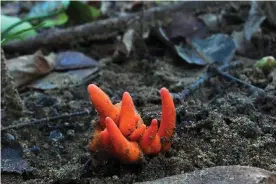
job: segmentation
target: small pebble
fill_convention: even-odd
[[[115,175],[111,177],[115,180],[118,180],[120,178],[116,175]]]
[[[48,143],[45,143],[43,146],[44,149],[49,149],[49,147],[50,147]]]
[[[40,147],[35,145],[36,146],[31,147],[30,150],[31,152],[37,155],[40,151]]]
[[[13,134],[7,133],[6,136],[8,141],[15,141],[16,140],[15,136],[11,135]]]
[[[76,125],[76,129],[78,132],[82,132],[86,130],[85,129],[84,123],[77,122],[75,123]]]
[[[68,100],[72,100],[73,98],[73,96],[71,92],[67,91],[65,91],[64,94],[64,98],[66,98]]]
[[[67,132],[68,139],[69,138],[73,138],[75,135],[75,131],[73,129],[69,129]]]
[[[54,130],[50,133],[49,137],[50,141],[59,141],[64,139],[64,137],[62,133],[58,130]]]
[[[90,158],[91,154],[90,156],[90,153],[86,152],[88,153],[85,153],[81,155],[80,155],[79,159],[81,164],[85,164]]]
[[[47,95],[43,94],[39,94],[36,100],[36,106],[48,107],[52,106],[58,102],[58,100],[54,97]]]

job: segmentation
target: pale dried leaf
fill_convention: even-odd
[[[11,59],[7,61],[7,67],[11,75],[14,80],[15,84],[16,87],[20,87],[48,73],[53,70],[56,64],[55,61],[55,57],[56,57],[54,53],[49,54],[48,56],[45,56],[40,52],[39,51],[32,55],[19,56],[21,57]]]

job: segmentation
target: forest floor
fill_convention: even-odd
[[[182,101],[174,101],[177,109],[177,124],[172,147],[167,153],[151,157],[146,157],[146,162],[140,165],[131,165],[123,164],[115,159],[104,159],[90,152],[88,148],[88,142],[92,132],[91,120],[95,120],[97,116],[96,112],[86,115],[45,123],[48,125],[39,125],[8,130],[9,134],[13,135],[23,148],[28,148],[34,146],[40,146],[39,154],[28,151],[24,152],[23,157],[33,169],[30,173],[25,173],[21,175],[6,173],[2,173],[2,183],[9,183],[69,183],[130,183],[147,181],[216,166],[239,165],[259,167],[271,171],[276,171],[276,85],[276,71],[272,70],[268,75],[253,68],[257,59],[236,55],[232,61],[241,61],[241,65],[226,71],[230,74],[265,91],[262,95],[253,95],[248,88],[218,76],[211,77],[204,85],[192,93],[189,97]],[[116,46],[113,40],[107,42],[78,44],[71,47],[71,50],[80,51],[88,56],[99,59],[99,76],[79,86],[62,89],[42,91],[33,90],[25,91],[20,94],[25,106],[33,114],[24,116],[20,121],[44,118],[66,113],[78,112],[93,108],[89,100],[87,89],[89,82],[97,85],[111,97],[113,102],[119,102],[124,91],[128,91],[134,99],[134,103],[147,125],[153,117],[160,120],[161,102],[159,91],[162,87],[166,87],[173,93],[178,93],[195,81],[207,71],[207,67],[195,67],[187,64],[174,57],[166,47],[147,44],[149,49],[158,50],[158,54],[151,53],[152,57],[142,58],[132,55],[125,61],[121,63],[115,63],[109,60],[101,59],[112,55]],[[58,130],[64,137],[57,141],[50,141],[49,136],[53,130]],[[267,47],[259,47],[260,59],[267,51]],[[271,35],[268,31],[267,36]]]

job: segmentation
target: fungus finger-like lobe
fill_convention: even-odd
[[[101,143],[104,149],[107,150],[108,150],[110,144],[110,140],[108,132],[106,128],[102,131],[101,131],[100,135]]]
[[[157,154],[160,152],[161,148],[161,144],[159,135],[157,135],[158,129],[158,123],[156,119],[153,119],[150,126],[148,128],[144,133],[140,141],[140,145],[143,151],[143,153],[148,155],[151,154]]]
[[[118,112],[121,112],[121,102],[117,103],[114,105]],[[116,121],[115,123],[117,124]]]
[[[169,92],[166,88],[162,88],[160,91],[162,103],[162,110],[161,121],[159,129],[158,134],[160,137],[162,144],[162,150],[160,150],[164,152],[169,150],[168,149],[171,147],[171,139],[174,133],[174,132],[176,125],[176,112],[174,103],[172,98]]]
[[[135,142],[129,142],[123,135],[117,126],[111,118],[107,117],[105,121],[106,127],[109,134],[111,143],[113,147],[115,153],[117,157],[118,158],[122,161],[128,163],[132,163],[137,162],[141,159],[143,154],[141,152],[137,143]]]
[[[93,84],[91,84],[88,86],[88,90],[90,97],[90,99],[98,113],[100,117],[100,123],[104,128],[105,123],[105,119],[106,117],[110,117],[116,123],[118,123],[119,113],[119,111],[117,107],[113,105],[110,99],[100,88]]]
[[[126,91],[123,95],[121,105],[121,109],[119,121],[119,128],[121,132],[124,136],[128,136],[135,130],[137,122],[136,113],[135,107],[132,99],[129,93],[127,92]]]
[[[136,111],[136,117],[135,117],[137,122],[136,127],[138,128],[144,125],[144,122],[139,113]]]
[[[139,127],[132,132],[129,137],[129,140],[133,141],[137,141],[141,139],[146,129],[146,125],[145,124],[141,124],[140,127]]]
[[[155,119],[152,120],[151,125],[147,128],[138,112],[137,112],[132,99],[129,93],[125,92],[122,97],[122,101],[114,105],[113,104],[108,96],[99,88],[93,84],[88,85],[88,91],[90,95],[90,98],[97,111],[99,116],[99,120],[95,125],[93,134],[89,144],[90,150],[93,152],[106,153],[110,157],[114,157],[125,163],[139,163],[144,160],[144,155],[155,155],[161,152],[165,152],[170,149],[176,124],[176,112],[173,100],[169,92],[166,88],[162,88],[160,91],[162,103],[162,113],[160,126],[158,129],[158,121]]]
[[[149,146],[145,149],[143,151],[144,154],[147,155],[156,155],[160,153],[162,146],[160,138],[161,137],[157,134],[155,138],[153,140],[150,146]]]

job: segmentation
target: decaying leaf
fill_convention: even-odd
[[[242,31],[236,31],[232,33],[232,36],[236,46],[237,50],[237,52],[244,55],[245,54],[250,50],[254,50],[255,48],[253,44],[251,43],[251,39],[254,34],[254,33],[258,32],[259,29],[262,23],[265,19],[264,13],[262,11],[259,6],[259,3],[255,1],[252,1],[251,4],[251,8],[249,14],[249,16],[245,23],[244,28]]]
[[[221,33],[217,34],[214,34],[210,36],[205,39],[195,39],[191,40],[191,44],[199,54],[202,58],[203,58],[209,63],[217,62],[218,63],[226,63],[232,60],[233,57],[235,53],[236,47],[235,49],[235,44],[231,37],[225,34],[219,34]]]
[[[275,12],[276,6],[276,1],[263,1],[264,7],[264,13],[266,14],[268,21],[272,26],[276,27],[276,18],[275,20],[276,14],[276,10]]]
[[[98,62],[91,58],[87,56],[80,52],[71,51],[67,51],[65,52],[61,52],[56,55],[56,65],[55,70],[58,71],[68,70],[84,68],[94,67],[98,65]]]
[[[233,57],[236,49],[235,44],[232,38],[225,34],[215,34],[210,36],[205,39],[203,39],[196,37],[191,38],[193,39],[188,39],[186,44],[182,42],[177,45],[172,43],[170,39],[167,36],[165,32],[162,28],[158,28],[160,29],[156,30],[157,37],[171,49],[173,53],[177,55],[186,62],[191,64],[204,65],[215,62],[224,63],[230,61]]]
[[[28,88],[35,89],[43,90],[58,89],[66,88],[70,86],[76,86],[83,83],[87,78],[92,77],[94,77],[90,75],[95,75],[99,68],[95,67],[93,68],[88,68],[82,69],[72,70],[65,72],[52,72],[46,76],[40,79],[39,79],[28,85]]]
[[[119,43],[115,52],[113,56],[113,61],[116,62],[122,62],[127,58],[129,57],[131,53],[134,53],[139,56],[139,55],[141,56],[146,53],[146,46],[144,41],[138,33],[133,29],[128,29],[123,36],[121,43]]]
[[[52,53],[47,56],[45,56],[39,51],[32,55],[19,56],[21,57],[11,59],[7,61],[7,67],[11,75],[14,80],[15,84],[16,87],[20,87],[48,73],[54,69],[55,65],[55,55],[56,54]]]
[[[133,45],[134,30],[132,29],[129,30],[124,34],[123,39],[122,41],[125,46],[127,53],[126,52],[127,57],[128,57],[132,49]]]
[[[172,41],[176,40],[180,38],[185,39],[191,39],[195,37],[198,38],[203,38],[207,33],[207,29],[203,22],[204,21],[202,21],[196,17],[190,14],[184,13],[178,13],[176,14],[175,14],[171,23],[165,28],[168,38]]]
[[[262,23],[266,18],[263,12],[259,6],[259,3],[256,1],[251,1],[251,8],[249,14],[249,16],[246,22],[245,21],[244,30],[245,39],[249,41],[252,37],[254,33],[256,33],[259,29]]]
[[[130,30],[127,30],[122,39],[122,42],[119,44],[117,49],[115,53],[116,54],[120,55],[122,57],[127,57],[125,58],[129,57],[130,54],[133,48],[133,44],[135,31],[132,29],[128,29]]]
[[[39,51],[32,55],[28,55],[8,60],[7,63],[7,67],[11,74],[14,79],[16,87],[22,87],[26,85],[31,88],[42,89],[42,90],[47,89],[60,88],[67,87],[72,84],[78,84],[84,79],[98,70],[98,62],[82,53],[78,52],[71,51],[61,52],[57,54],[52,53],[47,56],[45,56]]]
[[[199,16],[198,18],[202,20],[208,28],[208,30],[214,31],[218,31],[223,21],[222,15],[221,14],[207,13],[209,14],[204,14]]]
[[[13,145],[6,146],[2,148],[1,149],[1,172],[14,173],[21,174],[25,172],[31,172],[32,170],[27,161],[22,158],[23,154],[23,150],[20,144],[15,144]]]

